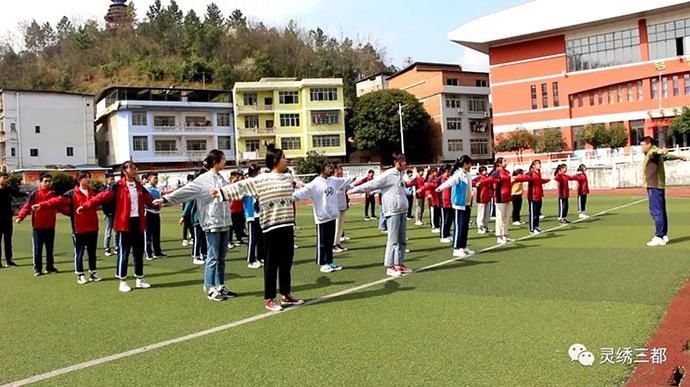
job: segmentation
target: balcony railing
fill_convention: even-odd
[[[236,107],[238,112],[250,112],[269,111],[273,111],[274,109],[274,105],[262,105],[256,104],[258,105],[237,105]]]
[[[181,125],[169,126],[158,126],[154,125],[153,128],[154,131],[173,132],[196,131],[200,132],[211,131],[215,128],[211,125],[202,126],[194,125],[185,125],[179,126]]]
[[[173,150],[160,151],[156,150],[158,151],[154,151],[154,155],[158,157],[178,157],[187,158],[191,160],[197,160],[202,161],[207,155],[208,151],[195,151]]]
[[[239,127],[238,132],[240,136],[274,136],[276,132],[276,128],[240,128]]]

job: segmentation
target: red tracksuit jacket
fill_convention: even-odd
[[[425,182],[423,178],[419,176],[418,177],[414,179],[415,187],[416,191],[414,196],[418,199],[424,198],[425,196]]]
[[[83,206],[84,210],[94,209],[103,204],[108,203],[115,203],[114,223],[113,228],[116,232],[129,232],[129,224],[131,205],[129,190],[127,186],[126,179],[123,178],[118,181],[94,197],[88,200]],[[146,219],[144,213],[144,206],[155,207],[152,202],[154,200],[148,191],[143,187],[141,183],[136,182],[136,186],[138,201],[139,225],[139,231],[143,234],[146,229]]]
[[[588,178],[586,174],[584,173],[578,173],[572,177],[578,182],[578,195],[588,195],[590,192],[588,184]]]
[[[441,192],[441,203],[440,203],[442,208],[452,208],[451,195],[451,188],[448,188],[442,191]],[[440,182],[441,184],[445,183],[448,179],[448,177],[444,175],[440,178]]]
[[[430,206],[435,207],[440,207],[439,197],[439,193],[435,191],[438,186],[437,179],[429,179],[429,181],[425,184],[424,189],[428,198],[429,198]]]
[[[535,170],[531,170],[531,171],[525,174],[515,177],[515,180],[519,182],[528,182],[528,194],[527,196],[529,201],[541,201],[544,196],[543,184],[550,182],[550,179],[546,178],[542,178],[541,173]]]
[[[32,205],[42,203],[56,197],[57,196],[52,189],[44,189],[40,188],[30,195],[27,201],[17,214],[17,217],[23,220],[30,214],[32,214],[32,228],[42,230],[54,229],[56,224],[56,209],[50,208],[42,208],[32,213]]]
[[[98,212],[96,208],[85,210],[80,214],[77,214],[76,210],[90,199],[96,196],[96,192],[89,188],[85,196],[78,186],[63,195],[55,197],[41,204],[49,208],[63,208],[65,213],[69,214],[72,224],[72,229],[75,234],[90,233],[98,232],[99,226]]]
[[[473,188],[478,186],[476,195],[476,199],[477,203],[484,204],[489,204],[491,200],[491,185],[488,180],[488,176],[481,175],[477,177],[472,181]]]
[[[511,176],[506,170],[502,168],[498,168],[490,174],[487,180],[494,185],[494,199],[496,203],[508,203],[512,202],[512,194],[511,189],[512,187]]]
[[[244,209],[243,200],[232,200],[230,203],[230,209],[231,213],[235,214],[239,213],[243,213]]]
[[[575,178],[564,173],[560,173],[555,176],[554,180],[557,182],[558,199],[565,199],[569,198],[570,194],[569,181],[571,180],[575,180]]]

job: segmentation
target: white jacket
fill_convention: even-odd
[[[163,197],[168,203],[172,205],[184,202],[190,200],[196,200],[196,204],[199,212],[199,217],[200,225],[204,231],[214,231],[219,232],[228,230],[232,224],[229,205],[221,200],[216,200],[210,196],[211,189],[219,189],[229,184],[223,176],[212,171],[208,171],[182,187]]]
[[[315,224],[322,224],[337,219],[339,215],[340,209],[337,192],[346,187],[354,181],[355,177],[347,178],[325,177],[319,176],[307,184],[293,193],[293,199],[298,200],[312,199],[313,203],[313,211]]]
[[[395,168],[391,168],[376,177],[372,180],[368,182],[353,188],[351,193],[358,193],[371,192],[377,190],[381,191],[382,200],[381,204],[384,216],[386,217],[403,213],[407,213],[408,205],[402,173]]]

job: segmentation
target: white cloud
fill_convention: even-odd
[[[488,55],[482,53],[462,46],[462,53],[459,59],[459,63],[464,70],[470,71],[474,71],[489,72],[489,59]]]

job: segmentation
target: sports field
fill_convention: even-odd
[[[451,262],[451,247],[441,244],[428,228],[409,225],[408,265],[416,269],[444,263],[398,279],[385,279],[382,261],[385,238],[372,222],[363,222],[361,205],[351,209],[347,218],[348,252],[336,255],[336,262],[346,267],[341,273],[321,274],[314,262],[314,231],[310,207],[300,206],[293,294],[316,302],[279,313],[266,313],[262,301],[263,290],[262,271],[246,268],[244,247],[229,251],[229,287],[241,296],[221,303],[207,301],[201,287],[201,267],[191,265],[188,249],[180,246],[177,209],[164,211],[164,249],[171,257],[146,263],[146,274],[153,288],[120,294],[114,277],[114,257],[99,257],[102,282],[77,285],[73,270],[68,223],[63,218],[58,226],[57,261],[61,274],[33,278],[30,255],[30,221],[15,230],[15,252],[20,268],[0,269],[0,385],[217,327],[227,328],[148,351],[141,351],[101,364],[82,364],[78,370],[39,381],[39,385],[266,385],[300,386],[539,385],[621,385],[632,372],[632,365],[600,365],[584,367],[568,358],[569,345],[580,342],[598,355],[600,348],[643,347],[664,314],[668,303],[690,275],[690,210],[685,199],[669,199],[671,245],[655,249],[644,246],[653,233],[646,202],[639,196],[596,196],[590,198],[590,214],[611,210],[589,220],[560,228],[555,220],[555,199],[547,197],[543,230],[555,230],[483,252],[460,262]],[[469,247],[476,251],[494,246],[495,237],[478,237],[473,229]],[[527,237],[527,229],[512,227],[512,238]],[[343,296],[319,298],[343,291]],[[227,324],[255,317],[235,326]]]

